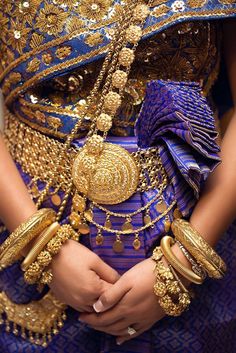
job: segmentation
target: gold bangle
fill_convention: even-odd
[[[190,223],[185,220],[181,219],[177,219],[173,221],[171,228],[176,239],[180,241],[182,244],[196,260],[202,267],[204,267],[209,276],[213,278],[219,279],[223,277],[227,269],[226,265],[222,259],[213,249],[201,236],[191,225]]]
[[[37,281],[41,282],[41,277],[44,282],[44,276],[49,282],[49,276],[52,281],[52,275],[48,276],[44,270],[48,267],[52,260],[54,256],[58,254],[63,244],[66,240],[73,239],[75,235],[75,231],[73,229],[70,225],[66,224],[59,227],[57,231],[55,236],[45,245],[43,249],[38,255],[35,261],[29,265],[27,269],[24,274],[24,280],[29,284],[33,284],[37,282]]]
[[[25,272],[28,268],[36,259],[39,254],[51,239],[54,237],[58,230],[60,226],[58,222],[54,222],[45,230],[44,230],[36,244],[34,245],[25,258],[21,265],[21,269]]]
[[[187,309],[190,303],[191,299],[190,295],[187,289],[183,285],[179,279],[176,275],[174,271],[172,273],[172,267],[166,267],[161,259],[163,255],[160,247],[158,247],[153,251],[152,259],[157,263],[155,268],[156,272],[156,282],[153,288],[155,294],[158,298],[158,302],[167,315],[172,316],[177,316],[181,315],[183,311]],[[174,296],[175,301],[171,300]]]
[[[166,259],[177,272],[178,272],[184,277],[188,280],[194,283],[198,284],[202,284],[203,282],[203,278],[194,273],[193,271],[184,266],[174,254],[171,249],[171,245],[174,245],[174,239],[169,236],[164,236],[161,240],[161,244],[160,244],[163,254]]]
[[[56,219],[56,214],[54,210],[50,209],[40,209],[33,214],[28,220],[20,225],[5,241],[0,248],[0,269],[3,269],[17,261],[21,256],[20,254],[23,248],[32,240],[37,236]]]

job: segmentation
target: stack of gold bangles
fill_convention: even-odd
[[[154,287],[154,293],[157,295],[159,303],[167,315],[174,316],[179,316],[182,312],[188,308],[191,300],[191,295],[180,279],[179,275],[191,282],[197,284],[202,284],[207,275],[212,278],[219,279],[223,277],[226,271],[226,266],[224,262],[218,254],[213,249],[191,225],[188,221],[181,219],[176,219],[172,224],[172,229],[175,239],[167,235],[162,238],[160,246],[154,249],[152,258],[156,263],[155,269],[156,275],[156,281]],[[191,265],[191,269],[183,265],[181,261],[175,256],[171,248],[176,242]],[[166,266],[162,260],[163,256],[168,263]]]
[[[50,209],[40,209],[33,214],[29,219],[18,227],[5,241],[0,248],[0,269],[3,269],[9,266],[22,257],[22,251],[30,242],[34,240],[34,244],[22,263],[21,268],[24,272],[24,278],[27,283],[32,284],[36,283],[43,284],[49,284],[52,280],[52,272],[48,268],[53,258],[60,250],[64,242],[69,239],[78,240],[78,235],[69,224],[60,226],[58,222],[56,222],[56,214],[54,210]]]

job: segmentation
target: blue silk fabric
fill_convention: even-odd
[[[96,331],[78,320],[78,313],[71,309],[67,310],[68,318],[58,335],[54,336],[52,341],[46,349],[5,331],[4,325],[0,325],[0,353],[213,353],[236,353],[236,236],[236,224],[232,224],[222,237],[216,249],[226,262],[228,267],[227,275],[220,282],[208,278],[201,287],[193,286],[196,295],[188,311],[177,318],[166,317],[152,327],[149,331],[121,346],[116,345],[114,337]],[[218,155],[219,148],[216,142],[217,135],[214,124],[214,117],[206,99],[202,96],[199,84],[188,82],[167,82],[158,80],[148,83],[145,99],[135,127],[136,136],[127,138],[109,137],[110,142],[117,143],[131,152],[154,145],[159,149],[162,162],[170,181],[163,195],[167,206],[176,200],[179,208],[185,217],[189,217],[208,176],[220,162]],[[32,50],[29,40],[23,49],[18,47],[14,48],[8,43],[8,49],[13,54],[11,62],[5,62],[0,79],[7,105],[14,113],[27,120],[20,101],[22,97],[27,101],[29,88],[33,85],[60,74],[64,74],[74,68],[103,56],[110,39],[105,30],[114,26],[110,16],[110,9],[107,14],[109,21],[96,28],[94,21],[86,20],[87,29],[68,34],[63,26],[56,36],[45,31],[42,44]],[[236,16],[236,5],[234,1],[178,1],[178,8],[173,6],[174,1],[156,1],[151,13],[145,25],[145,38],[179,22],[190,20],[227,18]],[[112,249],[115,236],[104,233],[105,240],[103,246],[96,245],[96,230],[93,226],[89,237],[83,236],[81,241],[121,274],[151,255],[152,247],[158,243],[164,234],[164,220],[162,219],[152,228],[140,233],[141,247],[139,251],[134,250],[132,244],[134,238],[128,236],[122,239],[126,248],[122,254],[115,254]],[[11,300],[17,303],[25,303],[40,299],[43,294],[39,294],[34,286],[29,286],[24,282],[19,262],[0,272],[0,290],[5,292]],[[142,194],[136,193],[127,201],[118,205],[111,206],[111,210],[121,212],[131,212],[144,205],[154,197],[159,190],[152,190]],[[61,6],[62,1],[35,1],[35,18],[25,24],[31,37],[35,30],[38,34],[36,14],[43,10],[47,5]],[[49,64],[41,60],[42,56],[48,52],[55,53],[62,44],[74,48],[63,61],[54,55],[54,60]],[[75,122],[65,111],[58,111],[54,114],[64,120],[63,126],[59,129],[62,134],[67,134]],[[89,46],[84,39],[89,32],[103,34],[103,42],[94,47]],[[8,18],[7,26],[10,26],[10,11],[5,1],[0,7],[0,12],[5,13],[4,18]],[[33,59],[37,59],[41,62],[36,71],[29,71],[29,62]],[[143,225],[143,214],[138,214],[133,221],[135,228]],[[95,220],[102,224],[105,219],[101,211],[95,210]],[[17,166],[25,183],[29,185],[30,177]],[[150,212],[151,218],[155,218],[158,213],[153,203]],[[63,215],[63,222],[68,222],[69,204]],[[48,198],[42,206],[56,208]],[[122,224],[122,220],[118,218],[114,226],[118,229]],[[72,145],[80,147],[84,141],[76,140]],[[67,4],[65,8],[69,11],[72,1],[63,1]],[[1,234],[1,242],[9,235],[5,232]],[[15,3],[10,1],[8,5],[14,10]],[[70,15],[76,17],[78,13],[71,10]],[[118,5],[122,2],[117,0],[112,5]],[[173,211],[169,215],[173,220]]]

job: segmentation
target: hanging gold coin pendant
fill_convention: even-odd
[[[156,206],[156,210],[160,213],[162,213],[166,211],[167,207],[166,203],[163,201],[162,202],[157,204]]]
[[[119,239],[116,239],[116,240],[113,245],[113,251],[117,253],[122,253],[124,250],[124,246],[123,242]]]
[[[164,224],[164,228],[166,233],[170,231],[171,223],[169,220],[165,220]]]
[[[133,242],[133,247],[137,252],[139,250],[141,246],[141,242],[139,238],[136,238]]]
[[[173,213],[175,219],[182,218],[182,214],[178,208],[176,208]]]
[[[106,220],[104,226],[109,229],[113,228],[112,227],[112,222],[110,220]]]
[[[78,228],[79,232],[83,235],[86,235],[90,233],[90,229],[88,225],[85,223],[81,223],[83,224],[80,224]]]
[[[147,215],[144,217],[144,221],[145,225],[150,224],[151,223],[151,219],[150,215]]]
[[[133,226],[131,222],[127,221],[122,225],[122,231],[133,231]]]
[[[99,246],[103,245],[104,239],[103,235],[102,234],[98,234],[96,237],[96,244]]]

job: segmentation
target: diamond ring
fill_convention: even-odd
[[[129,326],[127,329],[128,334],[131,336],[137,333],[137,332],[134,328]]]

